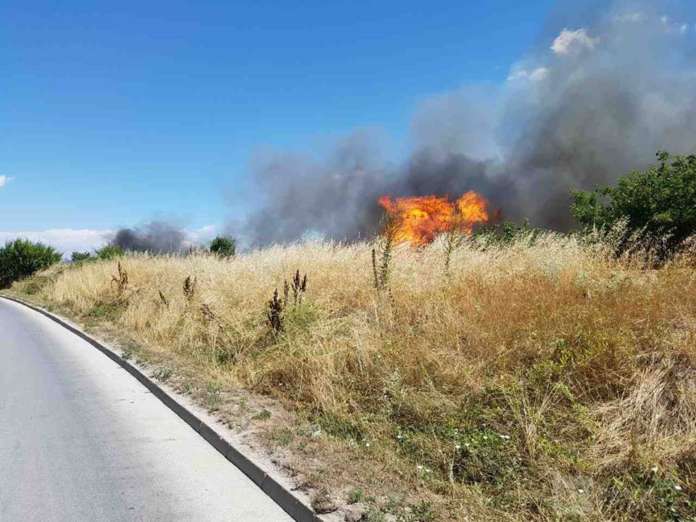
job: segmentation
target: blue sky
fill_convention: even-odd
[[[0,234],[63,230],[64,235],[83,229],[92,242],[99,232],[160,217],[173,218],[191,230],[222,225],[227,219],[244,216],[254,201],[249,179],[249,160],[259,148],[311,149],[323,141],[361,127],[382,128],[396,156],[405,144],[412,115],[423,98],[464,85],[504,82],[516,62],[541,39],[552,0],[521,2],[514,0],[410,2],[406,1],[357,2],[321,1],[286,2],[76,1],[55,2],[6,0],[0,4],[0,29],[4,39],[0,54]]]

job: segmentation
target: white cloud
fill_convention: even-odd
[[[114,232],[109,230],[75,229],[50,229],[42,231],[20,231],[16,232],[8,231],[0,231],[0,244],[19,238],[40,242],[54,247],[68,257],[74,251],[91,251],[99,248],[105,245],[108,241],[108,236]]]
[[[12,181],[13,178],[4,175],[0,175],[0,188],[4,187],[8,182]]]
[[[509,81],[529,80],[534,82],[541,81],[547,77],[549,72],[549,69],[545,67],[540,67],[530,70],[523,68],[516,68],[511,71],[507,79]]]
[[[690,28],[689,24],[678,21],[675,21],[666,15],[660,16],[660,21],[664,28],[667,33],[677,33],[681,35],[684,35],[688,33]]]
[[[627,12],[619,15],[615,17],[616,22],[633,23],[637,23],[641,22],[645,20],[645,14],[641,12]]]
[[[577,54],[584,49],[593,49],[600,41],[599,37],[594,38],[590,37],[585,28],[575,30],[563,29],[559,35],[552,44],[551,49],[556,55],[568,55]]]

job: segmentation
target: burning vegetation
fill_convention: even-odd
[[[483,196],[473,191],[469,191],[453,202],[447,196],[443,197],[432,195],[428,196],[406,197],[393,199],[388,196],[381,196],[378,201],[380,206],[386,211],[389,221],[393,227],[393,240],[398,243],[408,242],[415,246],[423,246],[430,243],[440,234],[452,231],[458,231],[467,235],[471,234],[475,225],[489,222],[488,202]]]

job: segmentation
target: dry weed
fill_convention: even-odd
[[[121,260],[130,285],[140,289],[114,321],[143,345],[186,361],[194,370],[283,400],[317,427],[334,454],[352,455],[341,476],[322,478],[335,488],[349,482],[359,485],[368,472],[405,490],[427,492],[442,512],[455,519],[476,514],[479,518],[628,520],[688,513],[696,497],[696,376],[696,276],[687,254],[655,271],[633,258],[616,259],[611,248],[570,237],[542,234],[500,245],[442,239],[421,250],[387,242],[354,244],[310,243],[249,252],[229,263],[212,256],[164,257],[133,255]],[[80,316],[90,313],[110,293],[112,264],[85,263],[56,275],[37,292],[42,299]],[[296,273],[284,304],[277,291],[269,305],[270,290],[282,288],[287,274]],[[311,292],[305,294],[306,284],[300,273],[312,273]],[[201,313],[186,312],[194,293]],[[268,336],[268,323],[277,335]]]

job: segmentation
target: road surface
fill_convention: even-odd
[[[89,344],[45,317],[18,304],[0,298],[0,518],[1,522],[58,521],[166,521],[183,520],[200,521],[271,522],[292,520],[272,500],[129,374]]]

